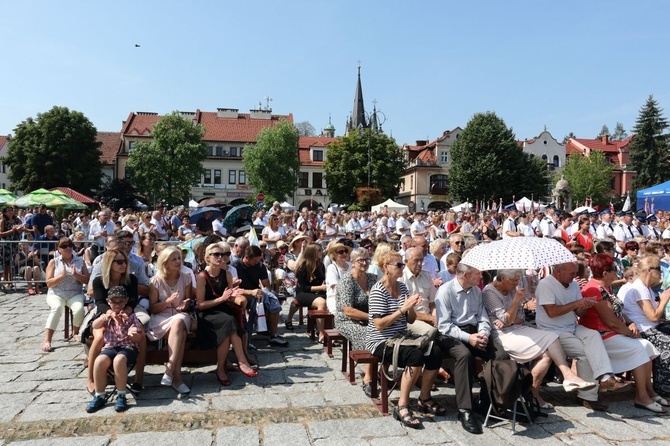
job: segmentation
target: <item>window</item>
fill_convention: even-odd
[[[236,147],[231,147],[230,150],[230,156],[238,156],[238,148]]]
[[[444,164],[448,162],[448,151],[444,150],[445,151],[441,151],[440,158],[440,162]]]
[[[216,146],[215,148],[215,152],[216,156],[222,156],[224,155],[223,151],[223,147],[221,146]]]
[[[125,167],[125,179],[126,181],[130,181],[132,178],[133,173],[131,168],[127,165]]]
[[[541,158],[542,158],[542,160],[546,163],[548,163],[548,158],[546,154],[543,154]]]
[[[438,175],[433,175],[429,177],[430,185],[430,190],[429,188],[431,194],[442,195],[448,193],[448,179],[447,175],[437,174]]]
[[[242,157],[243,155],[244,148],[242,147],[240,147],[239,150],[239,156]]]
[[[135,143],[137,142],[133,141],[130,141],[129,143],[128,150],[129,152],[133,150],[135,147]]]
[[[244,170],[240,170],[238,173],[238,176],[239,184],[245,184],[246,182],[246,175]]]
[[[206,169],[204,172],[204,179],[203,184],[212,184],[212,174],[211,169]]]
[[[304,188],[305,188],[309,187],[308,182],[308,173],[306,172],[299,172],[299,187]]]
[[[553,158],[553,164],[555,168],[558,168],[560,165],[559,156],[557,155],[556,154]]]
[[[323,174],[320,172],[314,172],[312,175],[312,187],[316,189],[318,189],[322,188],[323,180]]]
[[[323,156],[323,150],[313,150],[312,153],[312,161],[319,162],[320,162],[324,161]]]
[[[229,170],[229,181],[228,179],[229,184],[236,184],[236,171],[234,170]]]
[[[213,156],[214,150],[214,148],[212,146],[208,146],[207,149],[207,156]]]
[[[214,169],[214,184],[221,184],[221,171],[220,169],[216,169],[215,171]]]

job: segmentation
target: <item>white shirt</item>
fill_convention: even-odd
[[[520,223],[518,226],[518,230],[526,237],[534,237],[535,233],[533,228],[530,224],[524,223]]]
[[[107,236],[114,235],[114,222],[108,221],[103,226],[98,219],[97,219],[90,223],[89,235],[93,242],[100,247],[102,247],[105,245],[105,241],[106,235],[99,235],[105,231],[106,231]]]
[[[416,293],[421,296],[421,301],[414,309],[418,312],[426,314],[430,314],[430,304],[434,304],[435,301],[436,289],[432,281],[431,276],[425,271],[423,269],[417,277],[408,268],[404,268],[403,275],[400,280],[406,285],[410,295]]]
[[[410,226],[410,235],[414,236],[421,235],[425,235],[425,226],[423,222],[421,221],[415,220]]]
[[[212,228],[214,233],[219,233],[223,235],[223,236],[227,236],[227,230],[223,225],[223,221],[218,219],[216,219],[212,221]]]
[[[600,240],[602,240],[608,237],[613,235],[614,232],[613,229],[614,224],[610,223],[603,222],[598,225],[596,232],[596,238]]]
[[[577,325],[577,316],[574,311],[552,318],[548,316],[543,305],[565,305],[576,301],[582,298],[577,281],[572,281],[567,289],[552,275],[549,275],[543,279],[539,283],[536,290],[537,305],[536,312],[536,324],[538,329],[559,333],[567,332],[574,333]]]
[[[633,283],[627,291],[623,299],[624,308],[623,311],[626,316],[635,323],[639,331],[643,332],[658,325],[650,321],[638,303],[645,300],[649,301],[654,309],[658,308],[658,304],[655,300],[651,290],[638,278]]]
[[[410,234],[409,230],[411,225],[404,217],[400,217],[396,222],[396,233],[400,235]]]
[[[541,231],[544,237],[552,237],[557,227],[557,225],[552,218],[548,217],[546,217],[541,221],[540,225]]]
[[[155,226],[155,230],[157,238],[157,240],[167,240],[167,232],[164,228],[162,218],[161,220],[157,220],[152,218],[151,223],[151,224]]]
[[[502,238],[504,239],[512,236],[507,234],[507,232],[516,232],[517,230],[516,224],[515,224],[513,219],[510,217],[511,218],[507,218],[503,224],[502,233]]]

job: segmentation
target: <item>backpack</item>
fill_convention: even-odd
[[[488,410],[488,403],[493,403],[493,411],[495,415],[501,416],[505,415],[507,411],[513,409],[519,397],[522,395],[527,402],[530,410],[534,400],[531,393],[532,383],[532,376],[529,370],[512,360],[495,359],[491,360],[484,364],[483,370],[479,375],[479,379],[481,388],[480,397],[480,408]],[[531,418],[535,418],[532,413],[535,412],[531,410]]]

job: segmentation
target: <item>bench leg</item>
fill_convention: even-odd
[[[353,358],[348,358],[350,359],[349,368],[349,381],[351,385],[355,385],[355,366],[356,364]]]
[[[377,362],[373,362],[371,363],[372,371],[371,392],[371,396],[374,400],[374,398],[378,398],[378,383],[379,363]]]
[[[301,326],[305,325],[304,324],[303,319],[303,308],[301,305],[298,310],[299,317],[299,321],[298,325]]]
[[[380,378],[381,384],[380,382],[381,402],[381,412],[384,416],[388,415],[388,382],[384,374],[382,369],[380,367],[380,371],[381,375]]]
[[[347,368],[348,348],[348,340],[345,338],[342,342],[342,358],[341,371],[343,374],[346,373]]]

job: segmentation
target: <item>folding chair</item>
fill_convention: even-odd
[[[533,424],[533,421],[528,410],[527,403],[523,396],[519,396],[512,410],[506,410],[507,413],[512,412],[512,417],[511,419],[500,416],[494,415],[492,414],[493,406],[493,402],[490,403],[484,423],[484,426],[487,426],[489,419],[492,418],[501,421],[511,421],[512,433],[516,434],[515,428],[516,424],[517,410],[518,405],[521,404],[524,414],[526,418],[530,424]]]

